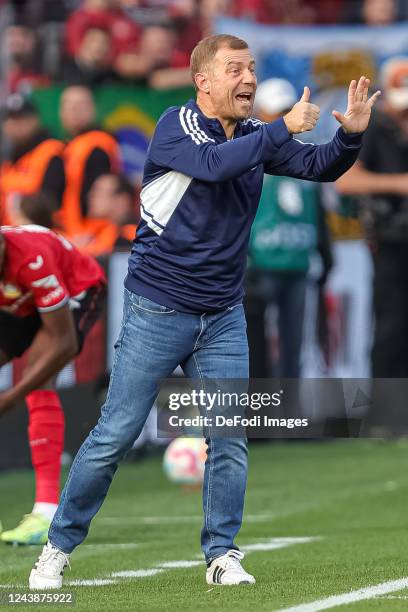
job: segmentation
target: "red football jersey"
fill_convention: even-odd
[[[0,230],[6,241],[6,260],[0,280],[0,307],[17,316],[23,317],[37,312],[47,312],[60,308],[72,298],[78,298],[85,290],[102,282],[106,282],[104,271],[93,257],[81,253],[63,237],[52,231],[40,226],[33,225],[16,226],[2,226]]]

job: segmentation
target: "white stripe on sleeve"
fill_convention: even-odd
[[[185,133],[190,136],[193,141],[197,145],[201,144],[201,141],[196,137],[194,133],[190,132],[186,124],[184,115],[186,110],[184,106],[180,108],[179,116],[181,125]]]

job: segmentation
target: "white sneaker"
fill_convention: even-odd
[[[58,589],[62,587],[62,581],[64,569],[68,565],[70,568],[69,559],[69,555],[54,547],[51,543],[47,543],[44,547],[42,552],[30,573],[29,582],[29,588],[32,590]]]
[[[244,558],[244,554],[240,551],[234,550],[229,550],[227,553],[213,560],[206,572],[206,582],[210,585],[227,585],[252,584],[256,582],[255,578],[244,570],[240,562]]]

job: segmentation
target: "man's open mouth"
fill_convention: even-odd
[[[236,95],[236,99],[237,99],[242,102],[251,102],[252,100],[253,95],[252,92],[242,92]]]

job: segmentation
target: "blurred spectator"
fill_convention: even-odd
[[[248,19],[261,23],[280,23],[282,10],[280,3],[274,2],[271,0],[238,0],[233,3],[231,12],[236,17]]]
[[[122,9],[124,13],[143,28],[153,24],[162,25],[169,25],[170,21],[170,15],[173,4],[182,4],[183,0],[179,3],[168,0],[114,0],[116,7]],[[195,3],[195,0],[191,0]]]
[[[279,344],[279,355],[277,367],[273,369],[273,375],[288,378],[298,378],[300,374],[300,355],[302,345],[307,279],[311,256],[318,251],[322,261],[322,273],[319,280],[320,286],[325,283],[332,260],[324,213],[320,201],[318,188],[315,184],[286,177],[265,175],[263,188],[258,210],[251,232],[249,251],[250,264],[246,305],[249,343],[252,353],[251,375],[256,377],[271,376],[266,365],[269,360],[265,330],[265,311],[271,305],[276,307]],[[268,123],[282,116],[291,109],[298,99],[296,92],[290,83],[282,79],[269,79],[259,85],[255,101],[255,108],[260,119]]]
[[[64,89],[61,97],[59,110],[61,123],[68,137],[72,138],[79,135],[95,124],[96,120],[96,110],[92,94],[90,90],[83,86],[71,86]]]
[[[200,13],[201,27],[204,35],[210,35],[214,33],[214,22],[216,18],[225,15],[251,20],[259,23],[278,24],[300,24],[323,23],[334,23],[341,13],[343,0],[268,0],[200,0]]]
[[[135,190],[131,183],[122,175],[106,174],[96,179],[88,195],[88,220],[84,220],[84,230],[82,234],[82,240],[81,249],[95,256],[99,256],[111,253],[113,250],[122,249],[128,250],[136,234],[136,223],[139,216],[136,212],[135,195]]]
[[[254,2],[250,0],[240,0],[232,3],[231,11],[234,15],[239,17],[248,18],[261,23],[314,23],[316,16],[316,12],[308,2],[297,0],[285,0],[285,2],[277,2],[273,0],[255,0]]]
[[[103,29],[110,32],[112,41],[111,47],[112,59],[116,59],[121,53],[125,53],[136,50],[139,41],[140,31],[140,27],[124,13],[120,7],[111,0],[84,0],[82,6],[71,14],[66,25],[66,49],[68,54],[73,56],[77,54],[83,38],[86,32],[91,28]]]
[[[122,8],[125,13],[144,28],[148,27],[152,25],[174,28],[177,35],[177,39],[176,46],[179,51],[185,53],[189,57],[193,49],[202,37],[202,29],[200,24],[199,9],[199,3],[195,0],[115,0],[116,5]]]
[[[5,78],[8,92],[12,93],[18,91],[22,93],[29,93],[33,87],[47,86],[50,82],[49,78],[45,75],[41,73],[41,66],[38,41],[35,32],[27,26],[19,25],[12,25],[7,28],[5,33],[3,50],[6,69]]]
[[[176,35],[173,29],[164,27],[154,26],[150,26],[145,29],[141,38],[139,50],[141,54],[149,58],[151,65],[151,69],[171,67],[177,68],[180,67],[185,67],[189,65],[189,56],[180,52],[176,46]]]
[[[135,190],[129,181],[122,175],[105,174],[97,179],[89,193],[89,216],[92,221],[89,225],[89,234],[86,233],[87,227],[87,220],[84,221],[84,227],[81,237],[81,250],[98,257],[109,254],[116,250],[129,250],[132,242],[136,235]],[[34,224],[59,230],[54,221],[54,209],[52,201],[46,193],[40,191],[34,194],[23,196],[15,219],[15,225],[21,225]]]
[[[62,71],[62,78],[64,82],[71,84],[94,86],[118,79],[112,68],[111,61],[111,37],[108,31],[96,28],[90,28],[84,35],[74,58],[67,59]]]
[[[362,8],[362,17],[365,24],[373,26],[391,24],[397,19],[397,8],[395,0],[364,0]]]
[[[64,152],[66,179],[67,184],[61,214],[61,223],[70,238],[74,241],[80,243],[84,220],[88,217],[88,194],[95,180],[101,175],[118,171],[120,166],[118,145],[115,139],[96,125],[96,111],[91,91],[87,88],[82,86],[72,86],[65,89],[61,97],[60,108],[60,116],[62,124],[70,140]]]
[[[344,11],[346,16],[345,20],[364,24],[372,26],[378,26],[392,24],[397,20],[399,15],[398,5],[396,0],[362,0],[362,2],[345,3]]]
[[[120,174],[103,174],[94,183],[88,195],[88,213],[90,217],[95,218],[108,219],[119,226],[122,226],[130,223],[135,224],[139,219],[140,214],[136,206],[136,192],[134,187],[126,177]]]
[[[402,1],[399,5],[399,19],[403,21],[408,21],[408,4],[406,1]]]
[[[179,52],[183,53],[189,58],[194,48],[203,37],[203,31],[199,16],[199,3],[194,0],[174,0],[171,5],[170,10],[171,22],[176,32],[177,36],[176,46]]]
[[[181,52],[174,46],[177,40],[175,31],[170,28],[159,26],[149,26],[143,32],[137,54],[123,54],[117,59],[116,68],[119,74],[127,80],[144,79],[153,87],[160,89],[187,85],[191,83],[191,78],[189,68],[189,55]]]
[[[374,377],[408,377],[408,319],[407,315],[408,293],[408,178],[408,57],[392,59],[383,66],[381,77],[384,96],[382,110],[376,110],[364,137],[362,150],[357,163],[335,184],[341,193],[357,196],[361,206],[361,218],[372,247],[374,268],[373,302],[375,318],[375,329],[372,353],[372,372]]]
[[[342,23],[344,16],[344,6],[345,2],[349,2],[351,0],[308,0],[308,5],[313,12],[313,22],[317,24],[331,24]],[[294,23],[296,23],[295,19]]]
[[[343,5],[343,0],[286,0],[282,1],[270,0],[237,0],[231,3],[230,13],[236,17],[249,19],[261,23],[293,24],[334,23],[338,21],[342,11]]]
[[[230,0],[201,0],[199,4],[200,18],[200,22],[202,30],[202,37],[214,35],[214,22],[217,17],[229,14],[230,10],[235,4]]]
[[[9,146],[7,159],[2,165],[0,171],[0,189],[2,197],[2,204],[0,218],[0,224],[15,224],[22,195],[33,194],[40,190],[44,192],[52,201],[55,210],[61,206],[65,185],[65,179],[64,168],[62,159],[64,146],[62,142],[51,137],[41,126],[37,110],[33,104],[18,94],[13,94],[7,99],[3,114],[3,132]]]

